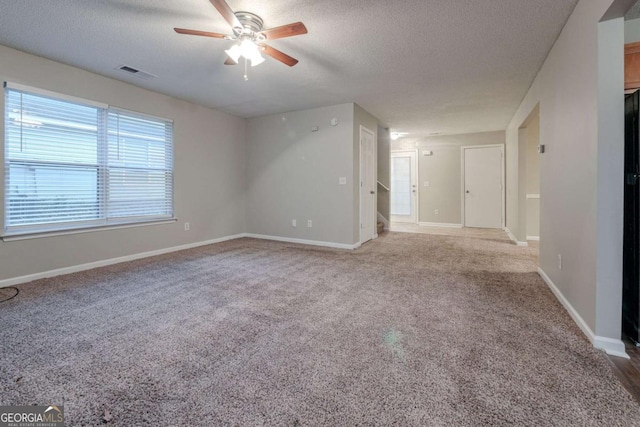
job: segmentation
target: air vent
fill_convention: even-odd
[[[116,69],[141,79],[148,80],[155,78],[157,78],[157,76],[152,74],[135,68],[127,65],[121,65],[117,67],[116,68]]]
[[[137,73],[140,71],[138,70],[128,66],[123,66],[119,68],[124,71],[126,71],[132,73]]]

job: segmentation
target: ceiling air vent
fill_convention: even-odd
[[[117,67],[116,68],[116,69],[122,71],[131,75],[145,80],[149,80],[155,78],[157,78],[157,76],[147,72],[125,65],[121,65]]]

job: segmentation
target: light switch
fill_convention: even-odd
[[[346,177],[339,177],[339,185],[346,185],[347,181]]]
[[[430,182],[428,181],[424,181],[424,187],[430,187]]]

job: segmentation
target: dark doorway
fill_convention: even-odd
[[[624,218],[623,295],[623,332],[638,345],[640,341],[639,329],[640,319],[640,157],[639,134],[640,93],[637,91],[625,97],[625,155]]]

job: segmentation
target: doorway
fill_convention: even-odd
[[[640,341],[640,306],[639,302],[640,288],[640,188],[639,182],[640,174],[640,146],[638,142],[640,125],[640,92],[637,91],[625,97],[625,155],[624,220],[623,251],[623,332],[637,345]]]
[[[411,223],[417,223],[418,214],[417,185],[417,155],[415,151],[400,151],[391,153],[391,166],[390,170],[391,178],[391,193],[390,214],[392,222]]]
[[[493,145],[462,147],[463,170],[463,223],[464,227],[488,228],[503,228],[504,208],[504,181],[503,144]]]
[[[375,237],[376,217],[376,190],[375,167],[375,139],[374,132],[360,125],[360,243],[363,244]]]
[[[540,216],[541,198],[540,179],[541,157],[539,152],[544,145],[540,139],[540,108],[537,104],[518,130],[518,145],[517,149],[518,157],[518,227],[515,231],[518,244],[538,246],[536,242],[540,240]]]

